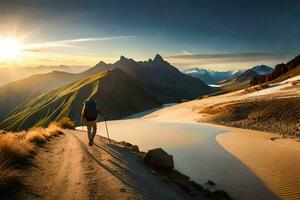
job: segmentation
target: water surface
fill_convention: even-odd
[[[216,135],[226,132],[224,129],[206,124],[196,123],[177,123],[153,121],[145,119],[131,119],[111,121],[107,122],[111,139],[119,141],[126,141],[139,146],[141,151],[146,151],[153,148],[161,147],[174,156],[175,166],[178,170],[189,176],[194,180],[201,183],[209,180],[213,180],[222,188],[229,192],[230,195],[236,199],[277,199],[265,186],[258,177],[254,174],[242,163],[225,150],[216,142]],[[106,137],[105,124],[102,122],[98,124],[98,134]]]

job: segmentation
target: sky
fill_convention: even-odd
[[[0,67],[12,66],[67,65],[93,66],[101,60],[108,62],[115,62],[121,55],[138,60],[146,60],[154,57],[157,53],[172,64],[181,69],[193,67],[199,67],[222,71],[240,69],[262,64],[273,66],[278,63],[286,62],[300,53],[300,0],[262,0],[258,1],[234,0],[107,0],[10,0],[0,0],[0,39],[10,37],[17,39],[22,44],[22,49],[15,58],[10,60],[0,59]]]

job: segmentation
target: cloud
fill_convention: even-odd
[[[191,55],[193,54],[185,50],[184,50],[181,52],[185,55]]]
[[[180,59],[223,59],[258,59],[273,58],[277,58],[285,56],[291,54],[283,53],[266,53],[256,52],[254,53],[237,53],[219,54],[186,54],[186,53],[175,55],[166,56],[165,58]]]
[[[187,68],[193,66],[200,66],[210,68],[221,69],[230,68],[235,69],[244,68],[264,64],[268,65],[273,66],[279,63],[285,62],[293,58],[297,54],[293,53],[274,53],[254,52],[249,53],[244,53],[210,54],[196,54],[188,55],[183,53],[183,54],[165,56],[164,58],[173,64],[182,68]]]
[[[81,38],[65,40],[52,41],[39,43],[22,45],[24,49],[26,51],[41,51],[38,49],[52,48],[56,47],[73,48],[77,48],[79,47],[71,44],[73,44],[86,42],[103,41],[108,41],[120,39],[127,39],[134,38],[137,36],[115,36],[111,37],[103,37],[85,38]]]
[[[276,60],[284,59],[295,54],[283,53],[261,53],[258,52],[254,53],[241,53],[219,54],[203,54],[189,55],[185,54],[173,55],[165,56],[165,58],[171,60],[175,61],[190,62],[194,63],[196,62],[200,64],[206,64],[225,63],[244,62],[255,61]]]

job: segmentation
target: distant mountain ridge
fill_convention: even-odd
[[[8,67],[0,68],[0,86],[10,83],[10,82],[19,80],[30,77],[30,76],[38,74],[43,74],[50,73],[53,71],[60,71],[70,73],[79,73],[87,69],[87,67],[75,66],[57,65],[59,66],[47,66],[27,67]]]
[[[198,67],[194,68],[183,70],[183,74],[184,73],[197,78],[203,81],[207,84],[217,84],[221,82],[225,81],[229,79],[235,78],[245,71],[241,70],[231,71],[219,71],[209,70],[201,68],[196,68]]]

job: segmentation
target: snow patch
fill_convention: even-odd
[[[287,87],[292,86],[292,82],[300,80],[300,75],[297,76],[293,77],[278,83],[273,84],[269,84],[269,88],[268,88],[248,94],[245,96],[251,97],[265,95],[281,92],[279,91]]]

